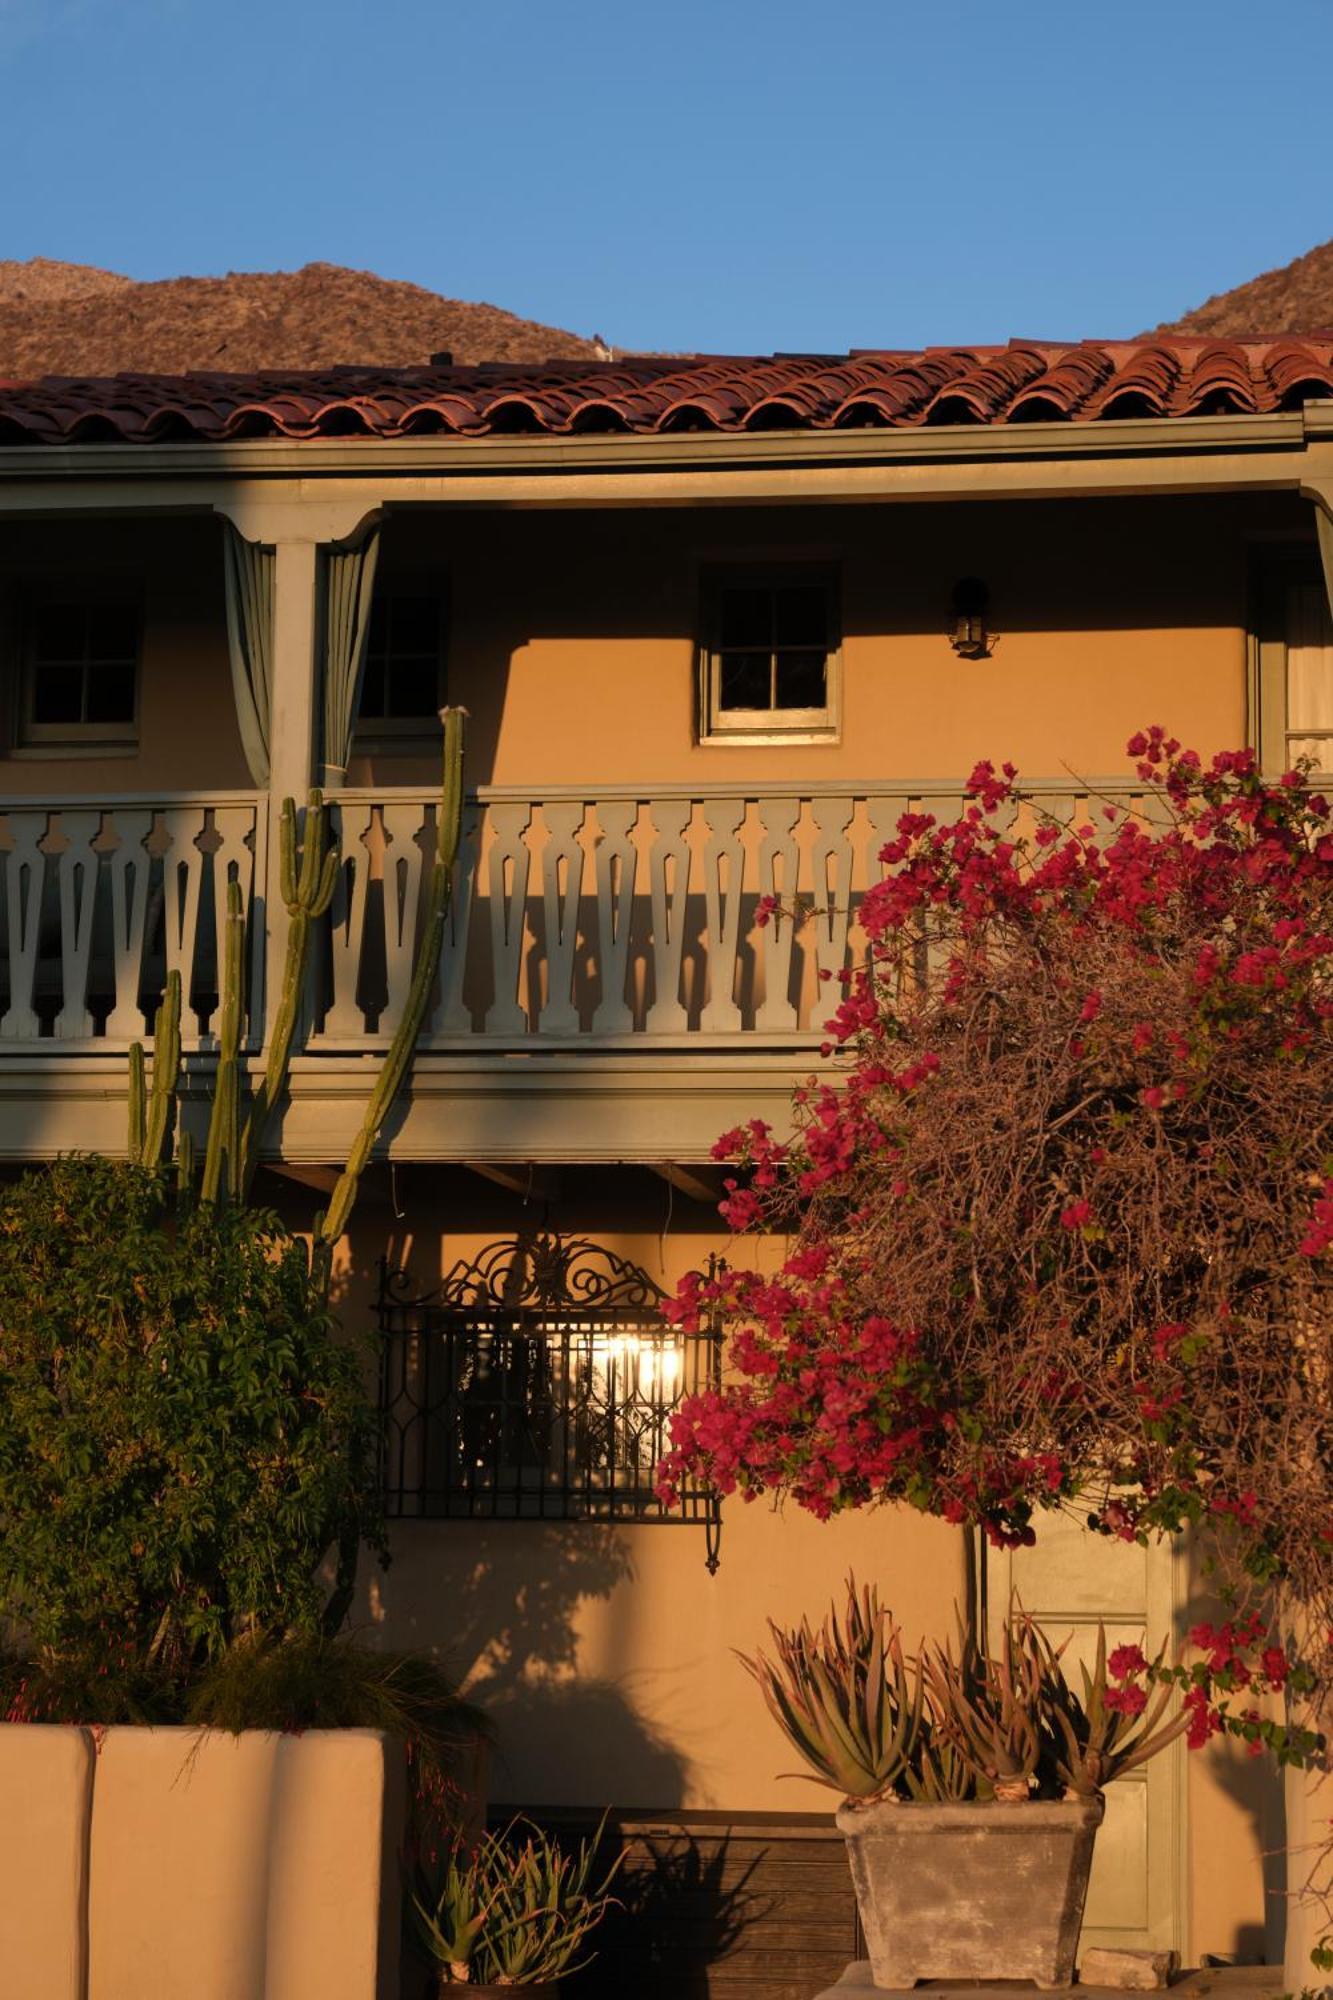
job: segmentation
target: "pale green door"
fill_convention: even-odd
[[[1057,1644],[1069,1634],[1066,1659],[1093,1658],[1097,1620],[1105,1621],[1108,1645],[1141,1644],[1150,1653],[1175,1634],[1181,1561],[1168,1546],[1145,1548],[1093,1535],[1075,1519],[1051,1514],[1040,1521],[1037,1546],[1008,1555],[986,1552],[986,1601],[991,1627],[1003,1613],[1012,1588]],[[1180,1741],[1139,1770],[1108,1787],[1105,1819],[1098,1835],[1082,1943],[1185,1951],[1183,1878],[1185,1774]]]

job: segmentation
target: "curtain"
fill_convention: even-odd
[[[275,550],[245,539],[229,521],[224,521],[224,568],[228,639],[236,710],[244,754],[254,785],[267,787],[270,773],[269,747],[272,677]]]
[[[355,546],[329,545],[323,557],[322,722],[323,784],[335,789],[345,781],[364,670],[380,530],[377,524]]]

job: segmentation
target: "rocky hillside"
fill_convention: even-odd
[[[1284,265],[1214,297],[1184,316],[1155,330],[1201,335],[1238,336],[1333,330],[1333,240]]]
[[[324,368],[340,364],[412,366],[446,350],[459,363],[591,357],[607,351],[592,340],[516,316],[494,306],[445,298],[416,285],[330,264],[312,263],[297,271],[139,282],[103,269],[37,258],[26,262],[0,261],[0,378],[13,382],[48,375],[107,375],[126,371],[174,373],[190,370],[243,372]]]

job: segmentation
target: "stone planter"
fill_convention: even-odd
[[[1104,1811],[1098,1800],[845,1805],[837,1811],[837,1826],[844,1835],[875,1984],[887,1990],[910,1988],[919,1980],[1030,1980],[1043,1990],[1071,1985],[1096,1832]]]

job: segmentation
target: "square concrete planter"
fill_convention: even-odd
[[[888,1991],[909,1988],[920,1980],[1030,1980],[1043,1990],[1071,1985],[1096,1832],[1104,1806],[1100,1800],[845,1805],[835,1817],[844,1836],[875,1985]]]

